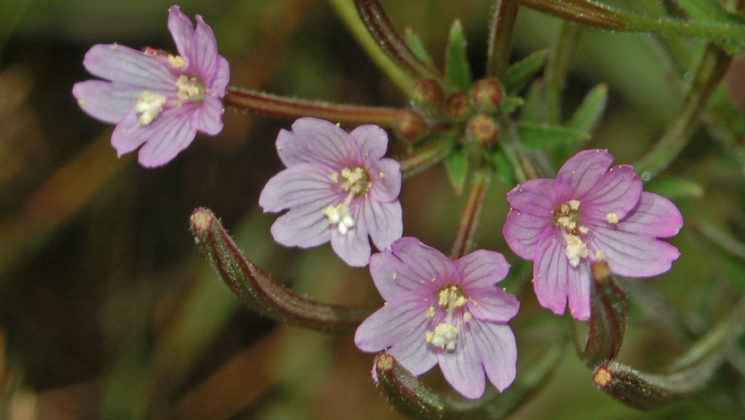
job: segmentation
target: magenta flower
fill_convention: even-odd
[[[510,247],[518,256],[534,262],[533,273],[534,288],[540,304],[558,314],[563,314],[568,301],[570,312],[575,319],[586,320],[590,313],[590,262],[605,260],[614,274],[629,277],[646,277],[658,275],[669,270],[673,261],[679,257],[679,251],[673,246],[657,239],[675,236],[683,224],[682,215],[673,203],[659,195],[642,191],[642,181],[628,164],[610,168],[613,158],[606,150],[588,150],[580,152],[565,163],[555,179],[534,179],[516,187],[506,196],[511,208],[503,233]]]
[[[438,363],[447,381],[465,397],[473,399],[481,397],[485,389],[485,374],[500,392],[510,385],[515,378],[517,353],[515,337],[506,322],[515,316],[520,305],[515,297],[495,285],[507,275],[509,265],[501,254],[491,251],[479,250],[455,261],[449,259],[440,252],[421,243],[415,238],[407,237],[396,241],[390,249],[371,256],[370,271],[377,289],[387,303],[360,325],[355,336],[356,345],[363,351],[376,352],[386,349],[404,367],[416,376],[429,370]]]
[[[289,211],[277,219],[271,229],[274,239],[284,246],[313,247],[330,241],[333,249],[341,259],[351,266],[364,266],[368,264],[371,252],[368,235],[379,250],[387,248],[402,235],[402,212],[398,197],[401,186],[400,164],[393,159],[383,158],[387,148],[387,134],[382,128],[372,125],[361,126],[349,133],[329,122],[313,118],[301,118],[294,122],[291,131],[282,130],[277,139],[276,146],[279,156],[287,168],[269,180],[262,192],[259,201],[265,212]]]
[[[119,156],[131,152],[144,144],[139,153],[139,162],[146,167],[160,166],[170,161],[193,141],[197,131],[216,136],[222,129],[223,98],[229,79],[228,61],[217,53],[216,39],[211,29],[198,14],[196,31],[189,18],[180,11],[178,6],[172,6],[169,10],[168,26],[176,44],[179,55],[171,55],[159,50],[147,49],[143,52],[115,44],[98,44],[91,48],[85,56],[84,65],[90,73],[106,80],[88,80],[74,85],[73,92],[83,110],[94,118],[116,125],[111,141]]]

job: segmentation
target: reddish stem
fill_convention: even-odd
[[[396,117],[402,110],[391,108],[329,103],[328,102],[293,99],[235,87],[230,87],[224,99],[224,104],[235,109],[275,117],[293,119],[310,116],[330,121],[351,124],[374,124],[385,127],[390,127]]]

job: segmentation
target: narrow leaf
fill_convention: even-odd
[[[446,54],[446,75],[451,84],[458,90],[469,90],[472,81],[470,69],[467,59],[466,48],[466,41],[464,37],[462,25],[459,20],[455,20],[450,30]]]
[[[739,16],[730,13],[723,7],[719,1],[713,0],[675,0],[675,3],[683,9],[694,21],[709,22],[715,24],[743,26],[745,20]],[[732,54],[743,51],[745,46],[725,43],[719,45],[727,51]]]
[[[561,145],[572,145],[588,139],[588,135],[583,132],[559,126],[555,126],[543,124],[520,122],[518,125],[518,133],[521,140],[525,147],[534,149],[555,147]]]
[[[606,107],[608,95],[608,88],[606,84],[599,84],[590,91],[585,97],[580,105],[570,119],[565,125],[566,128],[590,134],[597,125]]]
[[[404,32],[404,38],[405,42],[408,47],[417,58],[423,63],[431,68],[435,68],[433,62],[422,42],[420,37],[410,28],[406,28]]]
[[[401,165],[401,171],[404,178],[411,176],[420,172],[445,159],[451,152],[456,145],[457,135],[453,130],[430,138],[423,146],[404,156],[398,159]]]
[[[493,168],[498,179],[502,181],[506,185],[511,186],[516,184],[513,173],[509,161],[505,155],[505,153],[501,149],[492,153],[491,158],[491,164]]]
[[[538,123],[544,121],[546,116],[545,99],[545,84],[543,79],[538,79],[531,85],[525,98],[525,101],[520,116],[520,121],[527,123]]]
[[[451,184],[455,191],[456,195],[460,196],[462,194],[465,184],[468,166],[468,153],[462,148],[456,148],[448,155],[444,162]]]
[[[535,52],[510,66],[507,71],[507,75],[505,79],[504,84],[506,91],[511,94],[519,91],[525,87],[539,72],[545,64],[548,54],[548,50],[544,49]]]
[[[515,111],[518,108],[522,106],[526,102],[522,98],[514,96],[507,96],[503,98],[502,105],[499,112],[503,115],[508,115]]]

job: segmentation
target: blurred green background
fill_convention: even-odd
[[[262,215],[256,203],[263,184],[282,167],[273,147],[277,132],[291,122],[226,112],[224,132],[215,138],[202,137],[166,167],[149,170],[138,166],[132,155],[119,159],[108,143],[112,129],[85,116],[71,95],[72,84],[88,78],[81,61],[92,44],[116,42],[134,47],[175,48],[165,25],[169,3],[161,0],[0,0],[0,352],[0,419],[358,419],[403,418],[386,404],[370,377],[372,356],[358,352],[350,336],[329,336],[275,324],[241,307],[197,250],[188,231],[188,217],[197,206],[209,207],[219,216],[249,257],[295,290],[324,301],[351,304],[380,304],[366,270],[346,267],[327,246],[305,251],[283,248],[273,243],[268,229],[276,215]],[[366,57],[327,2],[316,0],[188,0],[179,4],[187,15],[201,14],[216,32],[220,51],[231,61],[232,85],[303,98],[402,108],[407,100]],[[584,30],[565,90],[565,106],[570,112],[592,86],[605,81],[609,86],[609,107],[589,147],[608,148],[619,163],[632,163],[648,151],[677,112],[685,87],[653,37]],[[672,339],[645,322],[649,304],[665,302],[687,328],[701,333],[725,315],[726,309],[745,288],[745,267],[686,228],[673,242],[683,253],[671,272],[651,280],[633,281],[650,301],[632,301],[630,326],[620,360],[640,368],[657,369],[685,350],[686,341]],[[702,129],[667,173],[698,183],[703,194],[676,200],[688,223],[709,223],[745,240],[743,171]],[[523,419],[695,419],[728,417],[691,400],[651,414],[629,410],[592,386],[591,373],[568,348],[560,367],[542,392],[513,417]],[[490,2],[485,0],[383,0],[396,28],[412,27],[441,66],[449,25],[458,18],[465,26],[472,69],[477,78],[484,76]],[[453,194],[441,165],[405,181],[402,193],[406,233],[444,251],[449,247],[464,199]],[[518,263],[500,235],[508,207],[503,195],[513,186],[492,182],[478,239],[479,247],[502,251],[512,264]],[[521,9],[513,54],[515,59],[551,45],[559,20]],[[742,65],[738,60],[726,79],[734,101],[745,102]],[[516,290],[528,311],[537,306],[531,291]],[[522,350],[530,351],[532,332],[516,331]],[[441,382],[437,368],[424,378],[435,386]],[[690,51],[700,51],[704,44],[690,41]],[[398,144],[390,155],[401,155],[405,149]]]

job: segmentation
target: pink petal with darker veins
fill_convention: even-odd
[[[401,237],[403,228],[402,224],[398,222],[402,219],[402,208],[398,201],[386,203],[382,203],[375,200],[364,200],[361,210],[361,216],[364,220],[369,232],[371,238],[376,247],[380,250],[384,250],[390,247],[393,242]]]
[[[645,235],[660,238],[665,238],[675,236],[679,231],[683,224],[683,219],[681,214],[677,207],[668,199],[656,194],[647,192],[642,192],[640,201],[638,205],[623,221],[618,227],[621,230],[631,233]]]
[[[77,83],[73,86],[73,93],[83,111],[94,118],[112,124],[116,124],[120,122],[134,106],[142,93],[142,88],[136,87],[126,84],[112,82],[100,80],[90,80]]]
[[[118,82],[137,87],[142,90],[178,92],[175,82],[177,78],[169,70],[158,57],[135,50],[128,47],[115,44],[107,45],[99,44],[92,47],[86,54],[83,62],[85,67],[91,74],[113,82]]]
[[[475,318],[469,323],[470,330],[469,341],[463,344],[476,346],[486,374],[490,381],[500,391],[504,391],[514,380],[516,376],[517,348],[514,334],[509,326],[485,322]]]
[[[621,165],[613,168],[601,178],[592,190],[581,196],[573,197],[581,202],[580,209],[583,216],[604,220],[609,213],[613,213],[620,219],[624,218],[628,212],[635,208],[639,201],[642,190],[642,181],[630,165]]]
[[[578,153],[564,164],[557,174],[556,181],[568,184],[571,188],[573,192],[574,198],[583,196],[595,186],[605,174],[610,166],[613,160],[612,156],[605,150],[594,149],[582,151]]]
[[[453,351],[438,351],[438,362],[445,378],[453,387],[457,391],[467,398],[472,399],[480,398],[483,394],[485,390],[485,373],[481,358],[481,353],[475,342],[476,339],[473,333],[467,331],[464,323],[459,326],[459,339],[458,344]]]
[[[292,126],[292,131],[281,130],[276,143],[279,156],[283,163],[288,167],[302,163],[321,163],[333,168],[344,168],[352,163],[361,164],[360,153],[355,143],[349,141],[348,134],[343,130],[330,122],[314,118],[307,117],[296,120]]]

